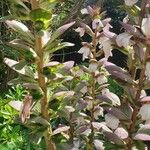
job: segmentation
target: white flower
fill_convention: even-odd
[[[102,90],[102,94],[108,96],[106,97],[110,97],[109,98],[112,102],[112,103],[114,106],[122,104],[120,102],[120,101],[119,97],[115,94],[109,91],[109,89],[105,88]]]
[[[92,24],[92,28],[95,29],[99,27],[103,27],[103,25],[100,19],[97,18],[93,20]]]
[[[102,141],[95,139],[94,141],[94,145],[96,149],[97,150],[104,150],[104,147]]]
[[[116,35],[116,34],[108,30],[113,27],[111,26],[108,22],[104,28],[103,27],[103,32],[105,35],[106,36],[110,38],[111,38]]]
[[[85,8],[83,9],[81,9],[81,13],[84,14],[89,14],[88,10]]]
[[[140,107],[139,115],[141,115],[142,120],[146,120],[144,121],[149,120],[150,120],[150,104],[149,103],[147,104],[143,104],[141,108]]]
[[[132,6],[136,3],[137,3],[138,0],[124,0],[126,5],[128,6]]]
[[[87,109],[90,110],[93,108],[93,102],[94,101],[90,100],[85,101],[87,102]]]
[[[112,132],[106,125],[106,123],[104,122],[98,123],[100,122],[92,122],[92,126],[96,129],[98,130],[102,129],[102,131]]]
[[[149,60],[146,64],[145,75],[146,75],[148,80],[150,80],[150,62]]]
[[[79,150],[80,142],[77,138],[74,138],[73,141],[73,148],[70,150]]]
[[[128,133],[124,128],[120,127],[118,127],[114,132],[116,135],[122,139],[126,139],[128,137]]]
[[[97,78],[97,82],[101,85],[108,82],[108,79],[103,75],[99,75]]]
[[[65,109],[69,112],[74,112],[76,110],[71,106],[65,106]]]
[[[112,115],[108,113],[105,115],[105,121],[107,126],[112,129],[116,129],[118,126],[120,121],[119,120],[119,119]]]
[[[97,119],[98,119],[99,116],[103,116],[103,108],[99,106],[96,106],[94,109],[94,118]]]
[[[112,57],[112,49],[113,49],[111,45],[112,44],[109,38],[105,37],[101,37],[99,40],[100,46],[104,47],[103,48],[104,54],[106,59],[108,59],[111,55]]]
[[[86,46],[83,46],[78,52],[78,53],[83,54],[82,60],[85,61],[83,60],[87,59],[90,54],[90,48]]]
[[[97,70],[98,64],[96,61],[91,61],[89,65],[89,71],[91,72],[95,72]]]
[[[80,37],[84,36],[85,32],[85,30],[86,29],[79,27],[76,29],[74,30],[79,33]]]
[[[123,47],[127,48],[130,44],[130,38],[133,36],[128,33],[124,33],[126,32],[119,34],[116,39],[117,44],[119,47]]]
[[[105,88],[103,89],[102,90],[102,95],[104,95],[108,93],[109,91],[110,93],[109,89]]]
[[[91,134],[91,129],[88,129],[81,133],[82,135],[89,136],[90,132]]]
[[[87,86],[85,86],[79,91],[84,94],[88,91],[88,90]]]
[[[141,28],[143,33],[146,37],[150,38],[150,17],[146,18],[143,18],[142,23],[142,24]]]

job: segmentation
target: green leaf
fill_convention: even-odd
[[[11,85],[23,84],[26,83],[24,84],[28,83],[32,84],[30,83],[35,83],[36,85],[37,81],[34,80],[34,79],[27,76],[23,76],[25,75],[21,76],[23,75],[19,75],[19,77],[11,80],[6,84]]]
[[[27,66],[23,66],[25,67],[21,68],[22,65],[22,63],[20,63],[14,60],[7,58],[5,58],[4,61],[7,65],[15,71],[19,73],[20,74],[33,78],[34,78],[34,72]],[[22,69],[18,70],[17,70],[15,66],[18,65],[16,66]]]
[[[45,47],[47,47],[47,45],[49,45],[55,40],[59,37],[68,29],[75,24],[75,22],[71,22],[71,23],[66,24],[57,29],[52,35],[50,39],[46,45]]]
[[[43,118],[39,116],[40,117],[36,117],[30,120],[28,123],[31,123],[40,124],[47,127],[50,126],[49,122]]]
[[[35,9],[30,12],[30,16],[31,20],[35,22],[35,21],[39,21],[40,20],[41,21],[50,20],[52,16],[52,14],[50,12],[40,8],[36,9]]]
[[[24,39],[24,40],[29,42],[33,44],[34,38],[33,34],[32,34],[28,28],[22,23],[18,21],[14,20],[10,20],[12,21],[8,20],[7,19],[6,24],[16,32],[20,34],[22,39]]]
[[[58,134],[62,132],[68,131],[70,128],[69,126],[62,126],[64,127],[60,127],[54,130],[52,135],[54,135]]]
[[[70,47],[75,45],[74,44],[69,42],[64,42],[60,43],[57,44],[59,45],[55,45],[57,46],[52,48],[53,49],[47,49],[46,47],[46,51],[50,53],[53,53],[57,51],[66,47]]]

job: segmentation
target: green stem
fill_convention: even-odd
[[[35,50],[37,54],[39,59],[38,58],[37,64],[38,80],[39,87],[41,88],[43,92],[43,96],[40,101],[41,103],[41,114],[43,118],[49,122],[50,116],[49,118],[48,105],[48,101],[47,96],[48,98],[47,91],[47,87],[44,74],[43,73],[44,59],[44,55],[42,47],[43,47],[43,43],[42,38],[36,35],[36,32],[35,34]],[[50,127],[48,128],[47,129],[47,133],[46,131],[45,137],[46,149],[49,150],[55,150],[55,147],[51,139],[51,136],[52,132]],[[37,0],[31,0],[32,11],[33,10],[39,8],[39,1]]]

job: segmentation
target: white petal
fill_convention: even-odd
[[[103,25],[100,19],[94,19],[92,23],[92,28],[95,29],[98,27],[103,27]]]
[[[107,126],[112,129],[116,129],[118,126],[120,121],[119,120],[119,119],[112,115],[108,113],[105,115],[105,121]]]
[[[116,39],[117,44],[119,47],[123,47],[127,48],[130,44],[130,38],[133,36],[127,33],[122,33],[118,35]]]
[[[83,58],[82,56],[83,62],[87,57],[88,59],[88,57],[90,53],[90,49],[88,47],[84,46],[78,51],[78,53],[83,54]]]
[[[85,32],[85,30],[86,29],[79,27],[76,29],[74,30],[79,33],[80,37],[84,36]]]
[[[46,31],[44,31],[44,36],[43,34],[42,39],[43,45],[47,44],[48,40],[49,42],[50,37],[50,33]]]
[[[88,129],[81,133],[82,135],[89,136],[90,132],[91,134],[91,129]]]
[[[145,74],[148,80],[150,80],[150,64],[149,60],[146,64]]]
[[[108,82],[107,78],[103,75],[100,75],[99,77],[98,75],[97,82],[101,85]]]
[[[132,6],[136,3],[137,3],[138,0],[125,0],[125,4],[128,6]]]
[[[112,49],[113,49],[111,45],[112,44],[110,40],[108,40],[110,39],[106,37],[102,37],[99,39],[99,43],[102,45],[99,45],[103,47],[103,49],[105,56],[106,60],[107,59],[111,56],[112,56]]]
[[[99,140],[95,139],[94,141],[94,145],[96,149],[97,150],[104,150],[103,142]]]
[[[141,115],[142,120],[150,120],[150,104],[143,104],[141,108],[140,107],[139,115]]]
[[[96,106],[94,112],[94,118],[97,119],[98,119],[99,116],[103,116],[103,108],[99,106]]]
[[[95,72],[96,71],[98,66],[97,62],[91,62],[89,66],[89,71],[91,72]]]
[[[85,86],[79,91],[84,94],[88,91],[88,90],[87,86]]]
[[[89,14],[88,10],[85,8],[83,9],[81,9],[81,13],[84,14]]]
[[[103,27],[103,32],[107,37],[111,38],[116,35],[116,34],[108,30],[113,27],[111,26],[108,22],[104,28]]]
[[[76,110],[71,106],[65,106],[65,110],[66,108],[68,112],[74,112]]]
[[[96,129],[98,130],[102,129],[103,131],[112,132],[106,125],[106,123],[104,122],[98,123],[100,122],[92,122],[92,126]]]
[[[102,94],[107,95],[105,96],[109,97],[112,102],[112,103],[114,106],[122,104],[120,102],[120,101],[119,97],[115,94],[109,91],[110,90],[106,88],[102,90]]]
[[[142,27],[141,28],[143,32],[145,35],[145,36],[150,37],[150,17],[148,18],[143,18],[142,23]]]
[[[114,131],[115,134],[122,139],[126,139],[128,137],[128,133],[124,128],[120,127],[118,128]]]

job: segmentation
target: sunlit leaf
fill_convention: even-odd
[[[34,74],[32,70],[27,66],[24,67],[19,70],[16,69],[15,66],[18,65],[19,65],[19,61],[18,63],[17,61],[7,58],[5,58],[4,61],[7,65],[15,71],[19,73],[20,74],[28,76],[32,78],[34,78]],[[20,65],[22,66],[22,64],[20,64]],[[20,66],[16,66],[18,67]]]
[[[75,22],[71,22],[71,23],[66,24],[57,29],[52,35],[50,39],[46,45],[45,47],[47,47],[49,45],[55,40],[59,37],[69,28],[75,24]]]
[[[60,134],[58,133],[64,132],[69,130],[71,128],[68,126],[62,126],[64,127],[60,127],[54,130],[52,134],[53,135]]]
[[[27,40],[28,42],[33,43],[32,41],[34,41],[34,36],[33,35],[27,27],[28,26],[26,26],[22,23],[18,21],[14,20],[10,20],[12,21],[8,20],[7,19],[6,24],[15,31],[19,33],[23,39]]]
[[[18,111],[21,111],[23,104],[23,102],[19,101],[10,101],[8,104],[12,107]]]

